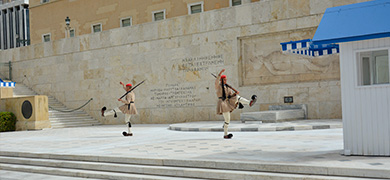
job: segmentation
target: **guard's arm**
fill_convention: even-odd
[[[222,73],[226,70],[224,69],[222,69],[216,78],[215,83],[215,89],[218,89],[219,83],[219,82],[221,78]]]
[[[123,88],[126,92],[126,88],[124,83],[122,82],[119,83],[123,86]]]

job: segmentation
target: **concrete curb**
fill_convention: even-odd
[[[296,121],[277,123],[270,123],[250,124],[246,124],[238,122],[232,123],[230,124],[229,129],[230,132],[253,132],[276,131],[288,131],[309,130],[328,129],[343,128],[341,120],[302,120],[300,121]],[[219,122],[199,122],[183,123],[173,124],[169,126],[168,130],[179,131],[204,132],[221,132],[225,130],[222,127],[223,121]],[[204,127],[208,125],[210,127]]]

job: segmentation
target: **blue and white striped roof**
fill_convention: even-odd
[[[390,25],[389,21],[390,13],[390,0],[374,0],[365,2],[330,8],[326,9],[326,10],[317,29],[313,38],[313,44],[322,44],[339,43],[381,38],[390,37]]]
[[[327,44],[317,45],[313,44],[311,39],[303,39],[305,40],[293,41],[292,41],[280,43],[282,47],[282,51],[285,53],[289,53],[305,55],[314,57],[319,56],[326,55],[339,53],[339,45],[337,44]]]
[[[1,78],[0,80],[0,87],[10,87],[14,88],[15,86],[15,82],[4,82]]]

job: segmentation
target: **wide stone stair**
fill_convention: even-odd
[[[80,109],[75,111],[69,112],[68,111],[72,111],[69,109],[53,97],[52,96],[48,96],[49,114],[49,119],[51,123],[51,127],[54,128],[64,128],[75,127],[90,126],[101,125],[101,123],[96,120],[85,112]],[[17,83],[13,91],[13,95],[16,96],[31,96],[38,95],[38,94],[26,86],[20,83]],[[67,112],[60,112],[62,111],[66,111]]]
[[[32,173],[44,174],[61,176],[106,179],[156,179],[160,180],[193,179],[262,179],[285,180],[299,180],[303,179],[308,180],[351,180],[371,178],[380,178],[387,177],[388,173],[378,170],[346,168],[318,167],[305,165],[248,163],[221,161],[217,162],[201,160],[155,159],[108,156],[74,155],[54,154],[3,152],[0,152],[0,169],[3,170]]]

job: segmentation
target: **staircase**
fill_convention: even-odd
[[[101,125],[101,123],[96,120],[83,111],[81,109],[76,111],[70,112],[62,112],[56,110],[66,111],[67,111],[71,110],[69,109],[53,97],[52,96],[48,96],[48,104],[50,108],[49,109],[49,119],[51,123],[52,128],[64,128],[75,127],[90,126]],[[13,91],[13,95],[16,96],[31,96],[38,95],[38,94],[30,89],[26,86],[22,84],[18,83],[15,87]]]
[[[305,165],[270,164],[243,163],[222,161],[218,162],[199,160],[155,159],[106,156],[46,154],[36,154],[30,153],[0,152],[0,169],[12,171],[76,177],[106,179],[155,179],[159,180],[194,179],[261,179],[284,180],[353,180],[371,178],[384,178],[388,177],[389,173],[385,173],[379,170],[372,169],[362,170],[351,168],[313,167]]]

